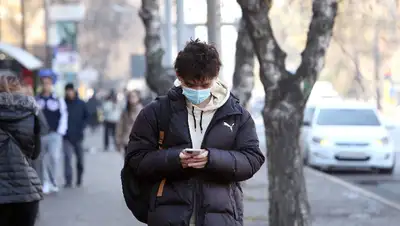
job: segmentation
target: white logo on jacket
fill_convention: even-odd
[[[46,104],[48,109],[51,111],[55,111],[59,110],[60,106],[58,105],[60,105],[58,100],[48,99],[50,100],[47,100]]]
[[[232,125],[230,125],[226,122],[224,122],[223,125],[227,127],[232,131],[230,132],[233,132],[233,128],[234,124],[233,122]]]

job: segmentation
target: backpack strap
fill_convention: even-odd
[[[160,150],[163,149],[163,146],[166,135],[166,133],[169,129],[170,115],[170,101],[168,97],[169,96],[160,96],[158,98],[160,105],[159,103],[160,108],[158,114],[158,131],[159,129],[158,145]]]
[[[167,95],[158,97],[160,104],[160,108],[158,114],[158,120],[159,138],[158,140],[159,150],[162,150],[165,139],[166,133],[169,129],[170,115],[170,101]],[[159,185],[157,192],[157,197],[161,197],[163,194],[164,187],[166,182],[166,178],[162,179]]]

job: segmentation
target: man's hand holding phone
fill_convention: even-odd
[[[184,149],[179,155],[181,162],[183,168],[188,168],[188,167],[200,169],[200,168],[204,168],[206,164],[208,161],[208,150],[202,149]]]

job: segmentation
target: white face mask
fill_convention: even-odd
[[[210,84],[209,88],[201,89],[195,89],[187,87],[183,85],[182,86],[182,90],[183,90],[182,94],[193,104],[197,105],[203,102],[208,98],[210,97],[211,93],[211,89],[215,84],[216,80],[214,79]],[[182,81],[181,84],[184,84]]]
[[[182,92],[189,101],[194,104],[197,105],[203,102],[210,96],[211,92],[211,88],[203,89],[198,90],[185,87],[182,87],[183,91],[184,92]]]

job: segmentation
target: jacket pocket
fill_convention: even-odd
[[[234,217],[235,220],[238,220],[238,218],[237,205],[236,200],[235,189],[236,189],[234,185],[230,184],[229,188],[230,198],[230,202],[231,204]]]

